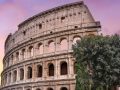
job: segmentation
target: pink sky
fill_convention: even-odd
[[[0,44],[0,65],[2,65],[2,59],[4,55],[4,42],[6,38],[9,33],[14,33],[17,29],[17,25],[29,17],[41,12],[42,11],[67,3],[78,1],[81,1],[79,0],[0,0]],[[102,26],[102,30],[103,34],[110,34],[119,33],[120,35],[120,10],[119,12],[120,6],[120,0],[83,0],[85,3],[89,8],[96,21],[100,21]],[[2,71],[2,67],[0,67],[0,72]]]

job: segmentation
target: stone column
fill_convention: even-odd
[[[60,72],[60,62],[61,61],[57,62],[57,71],[58,69],[57,74],[58,79],[59,78],[61,70]]]
[[[44,42],[44,53],[48,53],[48,43],[46,42]]]
[[[20,71],[18,67],[17,70],[17,81],[20,81]]]
[[[55,60],[55,77],[57,80],[58,76],[58,71],[59,73],[58,68],[57,60]]]
[[[72,49],[73,40],[71,36],[69,36],[69,50],[73,50]]]
[[[27,68],[24,64],[24,82],[27,78]]]
[[[38,44],[34,45],[34,57],[38,55],[39,55],[38,49],[38,45],[36,45]]]
[[[72,62],[69,56],[68,59],[68,77],[71,77],[72,73]]]
[[[19,61],[22,61],[22,51],[19,51]]]
[[[47,69],[46,62],[43,62],[43,79],[46,80],[47,76]]]
[[[32,78],[34,81],[35,77],[35,64],[33,62],[32,67]]]
[[[60,42],[58,38],[56,40],[56,51],[60,51]]]

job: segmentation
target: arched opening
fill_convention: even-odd
[[[8,81],[10,84],[11,80],[11,71],[9,74],[9,81]]]
[[[49,52],[54,52],[55,50],[55,46],[54,41],[51,41],[47,44],[49,44]]]
[[[39,43],[41,44],[38,44],[38,52],[39,54],[43,54],[43,44]]]
[[[20,70],[20,80],[23,80],[24,78],[24,69],[22,67]]]
[[[69,90],[65,87],[63,87],[59,90]]]
[[[73,42],[74,45],[79,39],[80,41],[80,38],[81,37],[78,36],[74,37]]]
[[[5,86],[7,83],[7,74],[5,74],[5,79],[4,77],[5,81]]]
[[[68,50],[68,43],[66,38],[65,38],[61,40],[60,45],[60,50]]]
[[[66,62],[62,62],[61,65],[60,69],[62,69],[60,71],[61,75],[67,75],[68,74],[67,63]]]
[[[41,28],[42,30],[42,24],[41,23],[38,25],[40,30]]]
[[[16,61],[19,61],[19,52],[17,52],[16,55]]]
[[[73,67],[74,73],[75,75],[77,73],[76,66],[77,62],[75,62]]]
[[[38,88],[37,88],[36,90],[42,90]]]
[[[32,67],[28,67],[28,70],[27,75],[28,79],[31,79],[32,77]]]
[[[46,90],[53,90],[53,88],[49,88]]]
[[[54,66],[51,62],[51,65],[50,63],[48,67],[49,69],[49,76],[54,76]]]
[[[39,65],[37,67],[37,77],[42,77],[42,67],[43,66]]]
[[[22,59],[25,59],[25,49],[23,49],[22,52]]]
[[[13,73],[13,82],[16,82],[17,78],[17,73],[16,69]]]
[[[29,56],[32,57],[34,52],[33,51],[33,46],[30,46],[29,49]]]

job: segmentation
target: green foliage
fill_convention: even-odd
[[[87,36],[83,38],[79,41],[74,45],[73,46],[74,55],[76,59],[77,63],[76,67],[77,67],[76,85],[76,90],[86,90],[83,87],[86,85],[90,86],[90,85],[94,86],[94,88],[102,86],[106,86],[110,87],[118,85],[120,85],[120,37],[117,35],[113,35],[115,36],[91,36]],[[84,89],[81,89],[82,88]]]

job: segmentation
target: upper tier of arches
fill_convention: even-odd
[[[77,35],[74,35],[72,41],[68,41],[70,40],[66,37],[62,37],[60,38],[56,41],[55,39],[49,40],[48,39],[45,45],[45,42],[40,42],[32,44],[28,46],[22,48],[14,52],[8,56],[7,57],[4,61],[3,63],[4,69],[8,67],[24,61],[27,59],[29,59],[29,60],[37,56],[41,56],[58,52],[62,52],[63,53],[65,51],[72,50],[72,45],[75,44],[76,41],[81,39],[81,37]]]
[[[84,26],[97,26],[98,22],[97,25],[95,21],[93,18],[86,5],[85,6],[83,2],[76,2],[78,3],[74,3],[55,8],[44,12],[44,13],[36,15],[20,24],[17,31],[13,34],[8,35],[8,37],[5,42],[5,53],[6,53],[12,49],[14,47],[15,47],[20,44],[37,37],[44,36],[50,34],[52,34],[58,32],[67,30],[72,29],[80,28]]]

